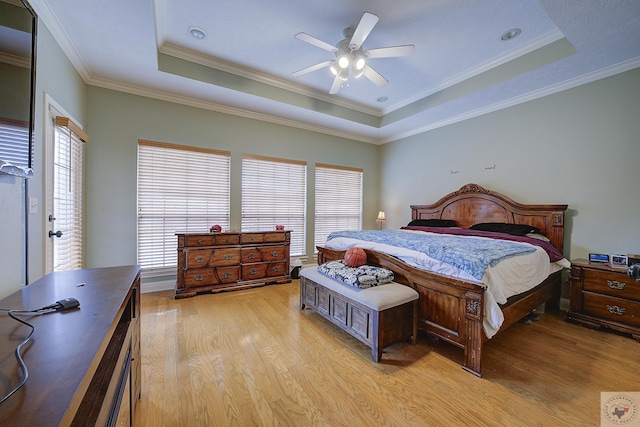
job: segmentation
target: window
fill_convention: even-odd
[[[362,169],[350,168],[321,164],[316,164],[315,173],[315,231],[314,246],[324,246],[327,237],[332,231],[351,229],[362,229]]]
[[[306,162],[247,155],[243,155],[242,168],[242,231],[274,230],[276,225],[283,225],[286,230],[291,230],[291,243],[290,250],[292,256],[305,255],[306,193]]]
[[[56,234],[48,234],[53,239],[53,271],[59,271],[79,269],[83,267],[83,182],[84,144],[89,138],[84,132],[66,117],[56,116],[54,128],[53,175],[53,213],[50,218]]]
[[[15,120],[0,118],[0,160],[5,161],[17,166],[25,168],[29,167],[29,132],[28,123]]]
[[[212,225],[220,225],[223,230],[228,230],[230,222],[230,152],[139,140],[138,148],[138,262],[144,270],[168,269],[173,272],[177,264],[177,241],[176,232],[207,232]]]

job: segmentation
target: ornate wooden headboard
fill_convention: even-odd
[[[518,203],[499,193],[488,190],[479,185],[470,183],[443,197],[434,204],[426,205],[411,205],[412,213],[412,219],[446,219],[455,220],[459,227],[466,228],[478,223],[496,222],[531,225],[539,229],[562,254],[564,243],[564,214],[568,205],[550,204],[546,205]]]

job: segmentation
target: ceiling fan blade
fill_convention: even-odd
[[[415,45],[404,45],[400,46],[396,46],[380,48],[372,49],[366,51],[367,58],[377,58],[394,57],[409,56],[413,54],[415,50]]]
[[[329,91],[329,94],[334,94],[338,92],[342,84],[342,80],[341,80],[339,75],[335,77],[332,85]]]
[[[308,34],[303,32],[301,32],[293,36],[297,39],[308,43],[325,50],[332,52],[337,51],[336,47],[330,44]]]
[[[331,65],[332,61],[324,61],[324,62],[305,68],[293,73],[293,77],[298,77],[305,74],[327,67]]]
[[[359,49],[371,31],[379,20],[378,16],[372,14],[368,12],[365,12],[362,17],[358,25],[355,30],[351,39],[349,43],[350,48],[355,49]]]
[[[381,87],[385,86],[388,82],[388,80],[368,65],[365,65],[364,69],[363,70],[363,74],[371,81],[376,85],[379,87]]]

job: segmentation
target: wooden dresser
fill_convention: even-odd
[[[191,297],[202,292],[216,292],[240,289],[278,283],[291,283],[290,268],[290,231],[265,231],[261,232],[190,233],[178,234],[178,262],[175,298]]]
[[[141,391],[140,322],[140,295],[139,266],[116,267],[56,272],[42,278],[0,301],[0,309],[32,310],[47,306],[66,298],[75,298],[80,302],[80,307],[61,312],[48,312],[40,314],[16,314],[17,317],[36,326],[32,338],[22,349],[21,353],[28,372],[27,382],[0,406],[0,426],[56,426],[133,425],[133,416]],[[23,377],[14,353],[17,346],[27,337],[31,329],[19,323],[2,311],[0,318],[0,395],[4,395],[20,383]]]
[[[640,283],[628,276],[626,267],[613,267],[607,263],[592,263],[584,259],[572,260],[570,284],[570,309],[567,315],[567,320],[576,322],[588,327],[597,328],[607,328],[630,334],[640,342]]]

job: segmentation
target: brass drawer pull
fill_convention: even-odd
[[[270,254],[274,257],[276,257],[280,254],[279,253],[278,251],[274,251]]]
[[[203,276],[201,275],[195,275],[194,278],[195,281],[201,281],[203,280]]]
[[[249,275],[254,275],[258,272],[257,271],[256,269],[251,269],[249,273],[251,274]]]
[[[233,256],[231,255],[225,255],[224,258],[225,260],[229,260],[233,259]]]
[[[273,270],[274,272],[278,272],[280,271],[280,267],[278,266],[274,267]]]
[[[203,240],[202,239],[198,239],[197,243],[198,241],[198,245],[199,244],[203,242]]]
[[[226,279],[230,278],[231,276],[231,274],[227,272],[228,273],[224,273],[223,277]]]
[[[607,305],[607,311],[608,311],[612,314],[619,315],[623,315],[626,311],[626,309],[618,306],[613,306]]]
[[[204,257],[202,256],[197,256],[195,259],[196,262],[202,262],[204,261]]]
[[[255,254],[254,253],[250,253],[248,256],[249,259],[253,259],[255,258]]]
[[[612,289],[618,290],[622,290],[625,289],[626,285],[624,282],[620,282],[615,280],[607,280],[607,285]]]

